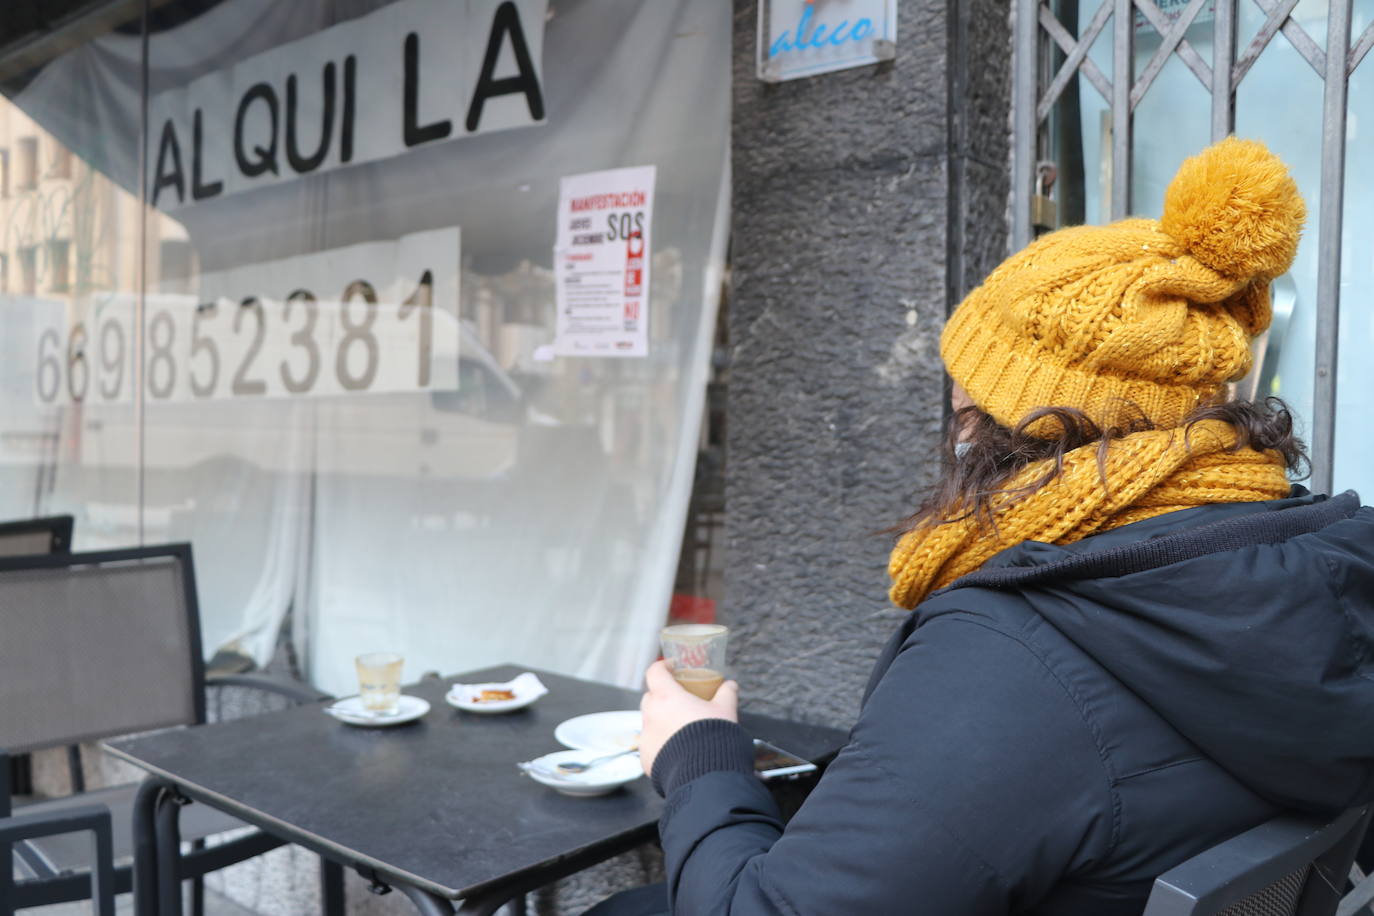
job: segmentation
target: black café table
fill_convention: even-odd
[[[567,797],[520,774],[514,764],[560,748],[552,733],[559,722],[584,713],[638,708],[638,692],[513,665],[504,665],[408,686],[404,692],[427,699],[432,709],[416,723],[365,729],[337,722],[316,703],[230,722],[175,729],[106,743],[109,752],[148,771],[134,816],[136,912],[141,916],[179,916],[180,900],[175,874],[179,836],[175,812],[186,799],[210,805],[406,894],[422,914],[457,914],[486,916],[527,892],[653,839],[663,802],[643,778],[606,797]],[[529,708],[502,715],[473,714],[450,707],[443,699],[451,683],[505,681],[528,669],[535,671],[551,692]],[[834,753],[845,740],[841,731],[745,713],[741,722],[757,736],[814,761]]]

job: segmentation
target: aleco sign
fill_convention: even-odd
[[[402,0],[375,12],[249,58],[150,99],[150,195],[153,205],[166,210],[335,168],[387,158],[427,145],[483,133],[538,124],[546,117],[541,79],[545,0]]]

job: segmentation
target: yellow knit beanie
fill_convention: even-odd
[[[1166,192],[1162,220],[1130,219],[1103,227],[1079,226],[1046,235],[1002,263],[952,314],[943,332],[940,351],[948,371],[978,406],[1009,428],[1039,407],[1078,407],[1104,429],[1142,411],[1158,428],[1171,428],[1251,368],[1249,341],[1270,324],[1269,282],[1292,265],[1306,208],[1284,164],[1258,142],[1228,138],[1184,162]]]

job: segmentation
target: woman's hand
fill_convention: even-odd
[[[693,721],[716,718],[737,722],[738,684],[732,680],[723,683],[711,701],[704,700],[692,694],[677,683],[665,663],[661,659],[650,666],[645,675],[646,691],[641,702],[643,726],[639,739],[640,760],[646,775],[651,775],[654,762],[664,744],[681,728]]]

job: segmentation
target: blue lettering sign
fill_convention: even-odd
[[[847,18],[831,28],[825,24],[816,24],[808,36],[814,14],[813,6],[807,3],[794,30],[784,29],[770,46],[769,56],[774,57],[789,51],[801,51],[809,48],[820,49],[829,46],[838,47],[849,43],[860,42],[874,33],[874,25],[871,19],[865,17],[857,20],[846,34],[845,29],[851,25]]]

